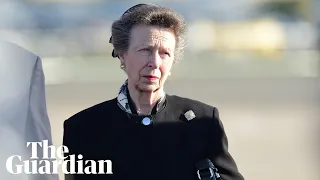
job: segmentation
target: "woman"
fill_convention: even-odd
[[[233,159],[227,149],[227,139],[216,108],[197,101],[177,96],[172,96],[165,93],[163,87],[166,80],[169,75],[173,63],[181,59],[185,42],[186,26],[183,19],[179,14],[168,8],[150,4],[138,4],[125,12],[120,19],[114,22],[112,26],[112,36],[110,40],[114,47],[113,56],[120,59],[121,67],[129,77],[122,86],[117,97],[84,110],[65,121],[64,126],[64,145],[70,149],[65,155],[81,155],[81,160],[112,160],[112,174],[82,175],[73,175],[73,179],[77,180],[84,179],[110,179],[121,180],[128,179],[151,180],[192,180],[210,178],[212,170],[209,163],[213,162],[223,180],[243,180]],[[94,166],[93,162],[86,167]],[[200,167],[202,162],[204,167]]]

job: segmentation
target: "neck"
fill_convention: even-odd
[[[130,94],[130,96],[135,105],[137,109],[137,112],[143,114],[150,114],[153,108],[157,102],[162,96],[164,92],[163,93],[163,89],[159,89],[158,91],[154,92],[139,91],[138,89],[129,83],[128,85],[128,89]]]

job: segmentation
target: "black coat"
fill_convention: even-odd
[[[243,180],[242,175],[238,171],[236,164],[228,151],[228,144],[226,135],[222,124],[220,120],[217,108],[208,105],[197,101],[176,96],[167,95],[166,100],[166,107],[151,117],[153,123],[148,126],[142,125],[141,121],[145,116],[132,115],[125,112],[117,106],[117,98],[106,101],[79,112],[64,122],[64,131],[63,144],[69,148],[69,152],[64,155],[75,154],[79,154],[83,155],[83,160],[112,160],[112,174],[102,175],[75,175],[74,180],[93,180],[97,179],[118,180],[194,180],[198,179],[195,167],[196,163],[205,158],[209,158],[217,168],[223,180]],[[185,118],[184,113],[190,110],[194,112],[195,118],[189,121]]]

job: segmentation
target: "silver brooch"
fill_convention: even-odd
[[[191,110],[188,111],[184,114],[185,118],[189,121],[195,118],[196,117],[193,111]]]

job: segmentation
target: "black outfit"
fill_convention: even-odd
[[[176,96],[166,95],[165,101],[156,106],[158,111],[149,116],[152,120],[152,124],[147,126],[141,124],[141,120],[146,116],[140,116],[136,114],[129,114],[125,112],[118,106],[116,98],[96,105],[82,111],[76,114],[64,122],[64,131],[63,144],[69,148],[69,153],[64,155],[75,154],[83,154],[83,160],[111,160],[113,175],[74,175],[74,180],[97,180],[95,179],[115,180],[197,180],[198,178],[195,167],[196,163],[205,158],[209,158],[217,168],[223,180],[245,180],[238,171],[236,164],[227,149],[228,145],[227,138],[220,120],[217,108],[208,105],[197,101]],[[189,121],[185,118],[184,113],[190,110],[194,112],[195,118]]]

